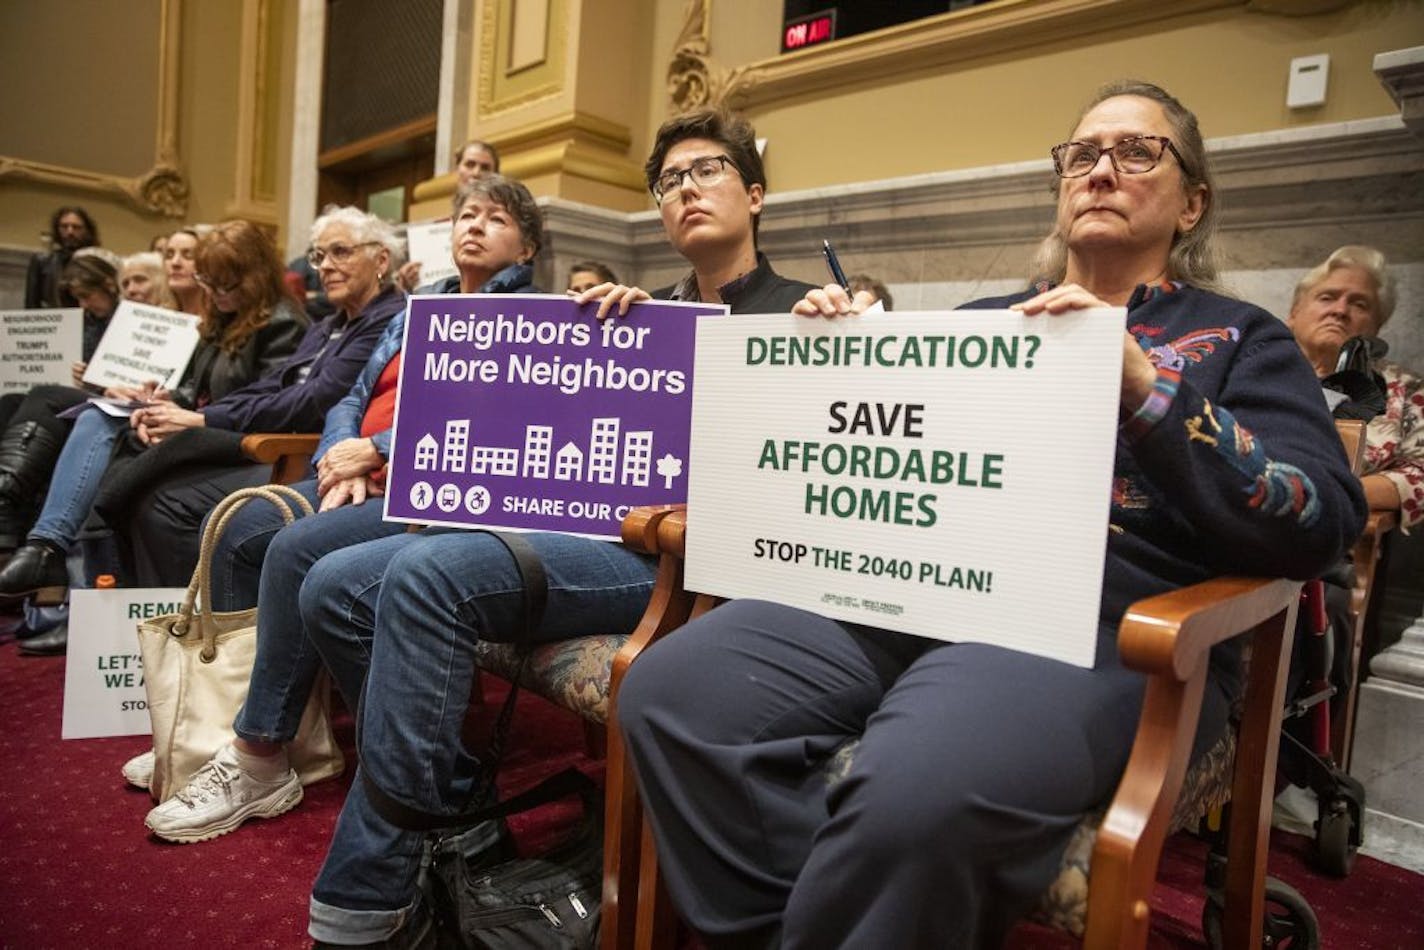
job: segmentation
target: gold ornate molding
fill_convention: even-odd
[[[983,57],[1144,23],[1230,7],[1246,7],[1251,0],[1001,0],[847,38],[727,70],[716,67],[709,54],[707,22],[710,0],[689,0],[685,23],[668,70],[668,85],[675,109],[694,108],[701,103],[748,109],[831,87],[851,75],[859,84]]]
[[[237,123],[237,148],[233,198],[226,206],[227,216],[239,217],[275,227],[278,222],[275,181],[264,164],[269,155],[269,114],[273,106],[271,92],[278,77],[271,75],[269,64],[272,46],[273,0],[243,0],[241,36],[239,55],[239,85]]]
[[[559,95],[565,88],[565,52],[567,41],[567,10],[561,2],[551,3],[547,24],[545,61],[510,71],[508,37],[513,10],[512,0],[483,0],[478,55],[478,113],[485,119]]]
[[[759,78],[754,69],[742,65],[729,70],[717,67],[710,54],[709,30],[710,0],[688,0],[682,25],[667,72],[667,87],[672,114],[676,114],[701,108],[730,106],[746,94]]]
[[[181,217],[186,213],[189,185],[180,165],[178,150],[178,90],[181,35],[181,0],[160,0],[156,152],[153,168],[133,178],[89,170],[32,161],[11,156],[0,156],[0,179],[11,178],[35,181],[88,191],[120,194],[141,210],[171,217]]]

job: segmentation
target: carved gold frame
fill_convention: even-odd
[[[179,100],[178,95],[181,31],[181,0],[160,0],[159,41],[156,153],[153,167],[139,176],[129,177],[0,155],[0,180],[8,178],[34,181],[94,192],[121,195],[140,210],[179,218],[186,213],[189,184],[180,166],[177,146]]]

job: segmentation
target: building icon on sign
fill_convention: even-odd
[[[649,485],[653,435],[652,431],[630,431],[625,434],[624,441],[621,484],[641,487]]]
[[[491,446],[476,446],[471,450],[470,463],[470,474],[487,474],[505,476],[515,476],[518,472],[519,449]]]
[[[468,447],[469,420],[449,420],[446,425],[442,471],[465,473]]]
[[[526,429],[523,468],[523,476],[527,478],[548,478],[552,443],[552,427],[544,425],[528,425]]]
[[[438,459],[438,442],[432,434],[428,433],[418,441],[415,453],[414,466],[417,471],[426,471],[436,467]]]
[[[609,417],[593,419],[588,460],[588,481],[607,484],[615,481],[619,429],[620,419]]]
[[[583,464],[583,453],[571,440],[561,448],[556,456],[554,478],[558,480],[565,480],[570,481],[581,480]]]

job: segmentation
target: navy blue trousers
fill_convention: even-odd
[[[671,896],[688,923],[717,946],[909,948],[995,946],[1054,880],[1063,852],[1083,814],[1109,799],[1125,767],[1142,701],[1144,679],[1119,666],[1111,630],[1100,633],[1099,668],[1089,670],[992,646],[944,643],[850,624],[760,601],[736,601],[720,607],[654,645],[633,665],[619,695],[619,713]],[[848,738],[864,734],[845,780],[827,782],[826,758]],[[1225,722],[1225,695],[1214,683],[1207,691],[1201,735],[1216,738]]]

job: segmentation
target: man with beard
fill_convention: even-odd
[[[99,244],[97,228],[92,219],[83,208],[76,206],[63,206],[52,214],[49,232],[52,248],[51,252],[35,254],[29,262],[25,287],[25,309],[68,307],[77,307],[78,303],[59,279],[75,251]]]

